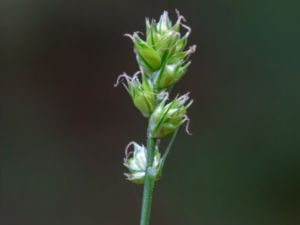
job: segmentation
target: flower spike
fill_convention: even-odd
[[[137,184],[144,184],[144,190],[142,208],[141,221],[140,225],[149,225],[149,220],[153,188],[155,183],[161,176],[165,161],[175,139],[180,127],[184,124],[186,133],[190,134],[189,129],[190,120],[187,115],[187,111],[194,101],[189,98],[189,93],[172,98],[171,92],[178,81],[182,79],[186,73],[191,63],[190,57],[196,50],[196,45],[187,46],[188,39],[192,31],[190,27],[186,25],[186,20],[176,9],[177,19],[173,24],[167,11],[164,11],[158,20],[145,18],[145,33],[137,31],[123,36],[129,37],[133,43],[134,51],[139,70],[138,72],[130,76],[125,73],[121,74],[116,80],[115,87],[121,83],[129,94],[135,107],[148,119],[147,138],[147,146],[140,145],[132,141],[126,146],[123,164],[129,171],[125,174],[127,180]],[[164,151],[162,158],[159,149],[160,144],[166,136],[172,136],[169,139],[169,143]]]
[[[148,140],[152,140],[152,145],[147,142],[147,147],[139,145],[135,142],[130,142],[125,149],[124,165],[128,168],[129,172],[125,174],[127,179],[135,183],[143,183],[151,174],[155,174],[155,181],[160,177],[163,164],[160,159],[160,154],[158,147],[161,139],[171,134],[176,135],[179,128],[184,124],[186,133],[190,134],[189,129],[190,120],[187,114],[187,110],[193,102],[190,98],[188,93],[171,99],[171,91],[176,83],[183,78],[191,64],[190,56],[196,51],[196,44],[187,48],[187,42],[191,32],[191,28],[185,24],[187,20],[175,9],[177,16],[176,22],[172,23],[168,12],[164,11],[158,20],[147,18],[145,20],[145,34],[137,30],[131,34],[124,34],[124,36],[129,37],[133,43],[134,51],[138,65],[139,71],[130,76],[125,73],[121,74],[114,85],[116,87],[121,83],[129,94],[135,107],[141,112],[144,117],[148,118],[149,122],[147,133]]]

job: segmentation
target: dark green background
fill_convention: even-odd
[[[125,147],[129,141],[145,142],[146,121],[132,105],[127,93],[121,88],[113,89],[117,75],[125,71],[131,74],[137,70],[131,42],[122,34],[144,29],[144,16],[157,18],[166,8],[175,19],[174,8],[179,9],[185,16],[193,30],[190,43],[199,46],[188,73],[176,88],[177,92],[184,93],[190,91],[195,102],[189,111],[193,136],[188,136],[181,130],[167,163],[163,178],[156,186],[153,210],[152,225],[300,225],[300,107],[299,103],[300,69],[299,57],[300,43],[300,1],[240,1],[236,0],[176,1],[128,1],[100,0],[96,1],[28,0],[1,0],[0,5],[1,115],[0,119],[1,149],[1,208],[0,225],[138,225],[141,197],[141,188],[124,180],[122,161]]]

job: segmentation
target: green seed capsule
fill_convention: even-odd
[[[166,103],[167,98],[163,100],[153,113],[150,118],[150,124],[151,136],[154,138],[161,138],[170,134],[171,134],[177,129],[186,121],[188,120],[186,113],[187,108],[192,104],[192,100],[191,99],[188,103],[189,98],[188,94],[175,98],[174,100],[167,104]]]
[[[180,80],[180,79],[185,73],[187,69],[187,68],[190,64],[190,62],[184,64],[184,61],[180,61],[176,64],[168,64],[163,67],[156,76],[154,82],[155,87],[159,90],[165,89],[166,88],[174,84],[178,81]]]
[[[153,113],[156,102],[156,94],[153,88],[153,86],[151,82],[143,75],[142,76],[142,82],[140,81],[138,77],[138,73],[137,73],[132,77],[127,76],[129,75],[124,74],[120,76],[118,80],[121,78],[125,78],[127,82],[127,84],[123,84],[126,89],[131,97],[134,104],[140,111],[145,117],[148,117]]]
[[[133,36],[133,40],[136,52],[138,55],[145,63],[147,65],[151,71],[155,71],[157,69],[161,66],[161,57],[157,51],[153,49],[150,44],[144,41],[135,33]]]

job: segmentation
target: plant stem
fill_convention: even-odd
[[[178,129],[176,129],[172,136],[168,145],[161,160],[162,167],[163,166],[164,166],[165,161],[167,157],[174,142],[178,132]]]
[[[141,213],[140,225],[149,225],[150,221],[151,209],[152,201],[152,197],[155,180],[155,176],[153,173],[152,168],[154,159],[154,155],[156,140],[150,136],[150,130],[148,127],[147,138],[147,165],[144,182],[144,186],[143,197]]]

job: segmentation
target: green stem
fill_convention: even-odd
[[[154,175],[152,169],[154,158],[154,154],[156,141],[155,139],[151,137],[149,128],[148,127],[147,138],[147,165],[144,182],[144,186],[143,197],[141,213],[140,225],[149,225],[150,221],[151,209],[152,201],[152,197],[155,180],[155,173]]]
[[[168,145],[165,151],[163,156],[162,157],[161,162],[161,166],[164,166],[165,161],[167,157],[174,142],[177,135],[179,129],[176,129],[172,136]]]

